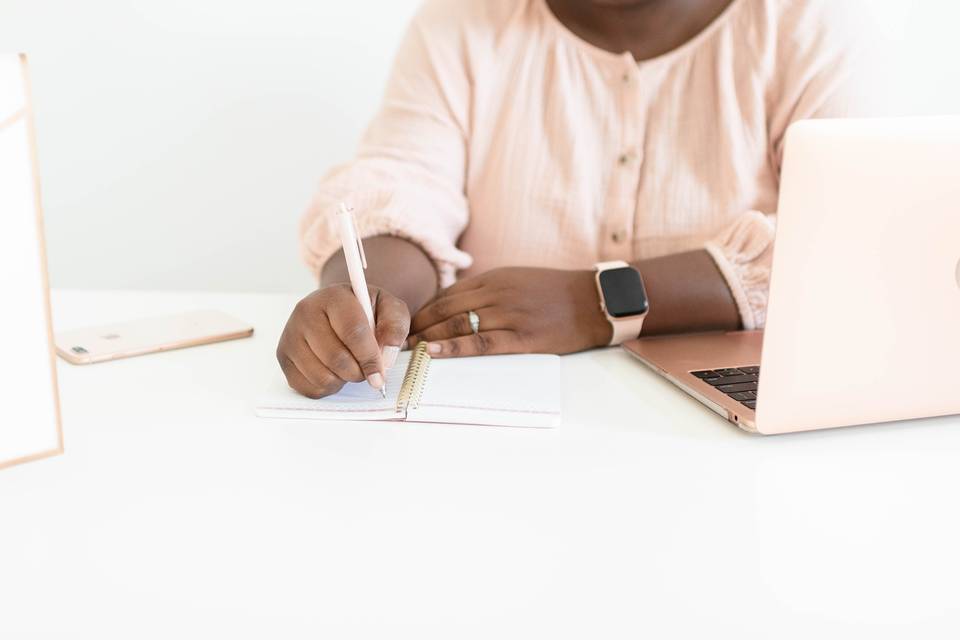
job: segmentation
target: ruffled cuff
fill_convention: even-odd
[[[420,247],[434,263],[441,288],[455,283],[457,271],[469,267],[472,263],[472,256],[458,249],[443,232],[442,223],[435,221],[429,222],[423,219],[426,202],[418,206],[404,203],[404,198],[392,190],[374,190],[362,192],[354,192],[344,201],[354,209],[358,228],[361,238],[383,235],[399,237],[414,243]],[[309,268],[317,276],[328,259],[341,248],[336,218],[336,211],[340,201],[318,193],[301,224],[301,254]]]
[[[775,230],[775,216],[768,216],[756,211],[751,211],[742,215],[730,226],[715,238],[706,244],[705,248],[712,257],[726,280],[738,307],[743,327],[747,330],[760,329],[765,325]]]

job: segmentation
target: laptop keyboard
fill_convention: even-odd
[[[694,371],[690,373],[738,402],[747,408],[755,410],[756,406],[758,383],[760,368],[755,366],[731,368],[712,370]]]

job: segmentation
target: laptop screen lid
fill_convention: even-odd
[[[757,428],[765,434],[960,413],[956,374],[960,350],[960,117],[805,121],[792,126],[787,137],[757,411]]]

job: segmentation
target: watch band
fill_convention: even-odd
[[[630,264],[625,261],[612,261],[602,262],[596,263],[595,267],[597,271],[602,271],[621,268],[629,268]]]
[[[608,261],[595,264],[597,286],[600,299],[601,309],[612,327],[612,335],[609,346],[617,346],[628,340],[639,338],[647,314],[622,318],[615,318],[608,313],[599,276],[603,271],[626,268],[633,268],[626,261]]]

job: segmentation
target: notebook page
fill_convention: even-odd
[[[267,392],[258,401],[255,411],[258,416],[268,418],[331,420],[393,420],[402,419],[403,415],[396,412],[396,403],[410,357],[411,352],[406,351],[399,354],[396,363],[386,374],[386,400],[366,383],[348,383],[335,395],[316,400],[305,397],[290,389],[283,377],[279,376]]]
[[[539,355],[521,354],[432,360],[424,390],[417,407],[408,409],[407,416],[408,421],[524,427],[551,427],[559,425],[561,417],[563,379],[560,357],[553,355]]]

